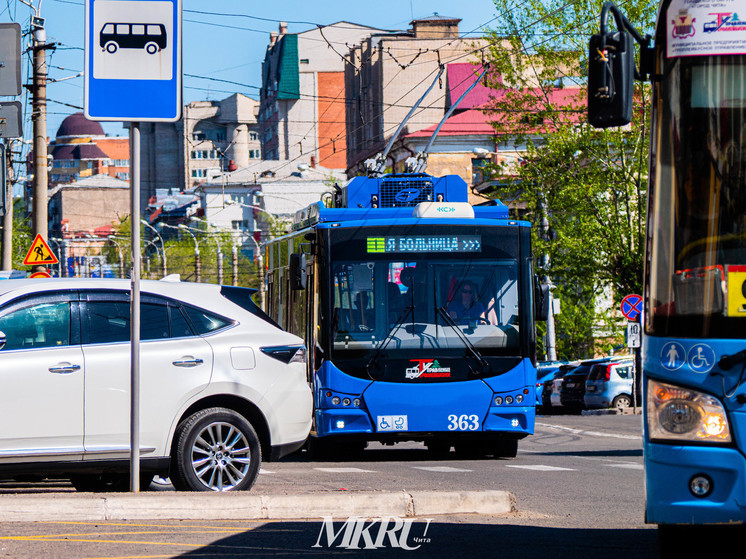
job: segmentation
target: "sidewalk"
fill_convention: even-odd
[[[0,522],[29,521],[79,521],[180,519],[189,520],[298,519],[327,517],[344,518],[354,516],[371,518],[384,516],[407,517],[453,514],[505,514],[515,510],[515,498],[509,491],[491,491],[337,492],[316,493],[297,495],[258,495],[251,492],[205,493],[171,492],[115,493],[62,493],[23,495],[0,495]]]

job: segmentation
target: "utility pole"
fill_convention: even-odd
[[[5,155],[5,159],[1,164],[5,166],[6,172],[6,205],[5,212],[2,218],[2,259],[0,265],[0,269],[5,270],[12,270],[12,242],[13,220],[13,181],[11,180],[12,162],[12,144],[8,143],[4,151]]]
[[[36,18],[32,19],[33,35],[33,78],[32,95],[33,149],[34,172],[33,185],[33,235],[41,234],[44,239],[48,238],[48,184],[47,117],[46,84],[47,76],[46,53],[47,46],[46,41],[46,32],[44,28],[44,21],[39,17],[37,9]]]
[[[554,306],[552,292],[553,285],[548,275],[545,280],[548,286],[548,299],[549,311],[546,324],[547,328],[546,335],[546,359],[549,361],[557,361],[556,348],[556,337],[554,315]],[[548,213],[549,212],[543,192],[542,191],[540,202],[542,217],[542,235],[544,239],[548,241],[551,237]],[[550,258],[548,252],[543,255],[542,261],[542,265],[545,271],[548,272],[550,262]]]

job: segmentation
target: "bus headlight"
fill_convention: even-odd
[[[655,381],[648,380],[647,421],[650,440],[681,440],[720,443],[732,442],[726,413],[720,401],[709,395],[693,390]]]

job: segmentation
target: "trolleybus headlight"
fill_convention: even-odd
[[[353,404],[355,407],[359,407],[361,403],[360,399],[359,398],[355,398],[354,400],[353,398]]]
[[[709,395],[693,390],[655,381],[648,380],[647,422],[650,438],[654,440],[685,440],[718,443],[726,443],[731,441],[730,429],[725,411],[720,401]]]
[[[342,402],[344,406],[349,406],[351,402],[350,398],[345,397]]]
[[[503,398],[500,396],[496,396],[494,402],[496,403],[494,404],[498,406],[502,405],[503,401]]]
[[[522,403],[523,401],[523,395],[521,394],[517,394],[515,398],[516,403]]]
[[[340,397],[336,396],[335,395],[332,399],[332,404],[335,405],[339,405],[341,401]]]

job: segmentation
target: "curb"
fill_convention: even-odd
[[[109,494],[7,495],[0,496],[0,522],[59,521],[170,520],[194,520],[297,519],[332,517],[378,517],[383,516],[406,517],[454,514],[503,514],[515,511],[515,497],[508,491],[484,491],[342,492],[296,495],[256,495],[237,493],[168,493]]]

